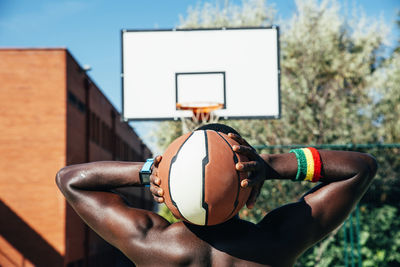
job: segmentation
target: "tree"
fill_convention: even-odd
[[[397,45],[390,57],[384,59],[380,67],[371,78],[371,82],[375,99],[372,113],[374,117],[374,121],[377,128],[377,133],[380,142],[387,143],[400,143],[400,120],[399,122],[400,113],[400,38]],[[372,185],[376,188],[374,198],[375,200],[379,199],[388,204],[397,205],[400,201],[400,149],[393,149],[392,153],[381,154],[383,153],[376,154],[380,163],[379,179]],[[400,28],[400,11],[397,23],[398,28]]]
[[[207,28],[230,27],[240,27],[263,26],[268,26],[272,25],[276,11],[271,5],[267,5],[267,0],[252,0],[242,1],[242,5],[237,5],[227,0],[222,4],[218,1],[214,4],[205,2],[203,6],[198,6],[195,8],[189,7],[187,17],[180,17],[181,23],[180,28]]]

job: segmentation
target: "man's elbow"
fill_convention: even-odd
[[[73,177],[72,178],[71,171],[71,167],[68,167],[68,166],[59,170],[56,175],[55,180],[56,183],[61,192],[65,195],[66,195],[71,185],[70,184]]]
[[[363,154],[363,158],[365,169],[366,170],[364,170],[367,177],[372,180],[373,178],[376,174],[378,168],[378,164],[375,158],[375,157],[370,154]]]

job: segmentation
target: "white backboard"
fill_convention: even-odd
[[[250,118],[280,118],[280,94],[279,85],[280,81],[279,58],[279,27],[265,28],[204,29],[188,30],[122,30],[122,106],[124,120],[165,120],[193,116],[190,111],[177,110],[176,103],[190,100],[223,102],[224,108],[215,112],[221,119]]]

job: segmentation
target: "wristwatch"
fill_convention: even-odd
[[[139,174],[140,174],[140,181],[142,185],[148,185],[150,182],[150,177],[152,173],[152,168],[154,161],[153,157],[146,160],[146,161],[142,167]]]

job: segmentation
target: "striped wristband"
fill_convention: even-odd
[[[321,168],[322,164],[319,152],[315,148],[309,147],[308,148],[296,149],[290,150],[290,153],[294,153],[296,155],[298,167],[297,173],[294,181],[304,181],[317,182],[321,177]]]

